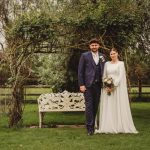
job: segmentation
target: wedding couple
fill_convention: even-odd
[[[111,49],[110,54],[111,61],[106,62],[104,54],[97,52],[101,45],[97,39],[93,39],[89,41],[89,45],[90,51],[86,52],[82,54],[79,62],[78,73],[78,79],[80,91],[84,93],[86,110],[85,109],[86,121],[86,126],[88,135],[92,135],[95,133],[138,133],[134,126],[131,113],[130,107],[127,90],[126,78],[126,74],[124,65],[124,61],[119,61],[118,56],[118,51],[114,48]],[[112,88],[110,86],[103,88],[103,79],[112,77],[114,87]],[[95,120],[97,113],[99,105],[99,100],[100,102],[99,122],[98,129],[95,130]]]

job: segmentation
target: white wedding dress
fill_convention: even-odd
[[[103,78],[106,77],[112,77],[114,82],[115,88],[109,97],[105,89],[102,89],[100,107],[99,121],[99,125],[98,129],[95,130],[95,133],[138,133],[136,129],[135,128],[132,118],[129,101],[127,89],[126,77],[125,66],[124,68],[124,63],[125,62],[119,61],[115,64],[110,63],[112,62],[106,62],[104,70],[104,73]]]

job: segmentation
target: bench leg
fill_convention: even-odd
[[[44,112],[39,112],[39,128],[42,128],[42,125],[44,116]]]
[[[39,112],[39,128],[43,127],[42,126],[42,120],[43,122],[42,117],[42,112]]]

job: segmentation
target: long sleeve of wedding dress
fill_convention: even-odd
[[[118,68],[119,72],[118,70],[118,77],[115,79],[114,84],[116,86],[118,86],[122,79],[126,80],[124,78],[125,73],[125,69],[124,64],[123,62],[120,62],[120,64]]]
[[[103,77],[104,77],[108,76],[113,78],[114,83],[116,87],[114,91],[112,92],[110,96],[107,93],[105,89],[102,89],[101,100],[100,105],[99,124],[99,128],[94,132],[97,133],[138,133],[134,125],[131,113],[129,101],[127,89],[126,76],[124,64],[124,62],[120,61],[116,64],[111,64],[111,62],[107,62],[105,65]]]

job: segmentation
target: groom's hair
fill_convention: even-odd
[[[89,41],[89,45],[95,43],[99,44],[100,46],[100,42],[97,38],[93,38]]]

